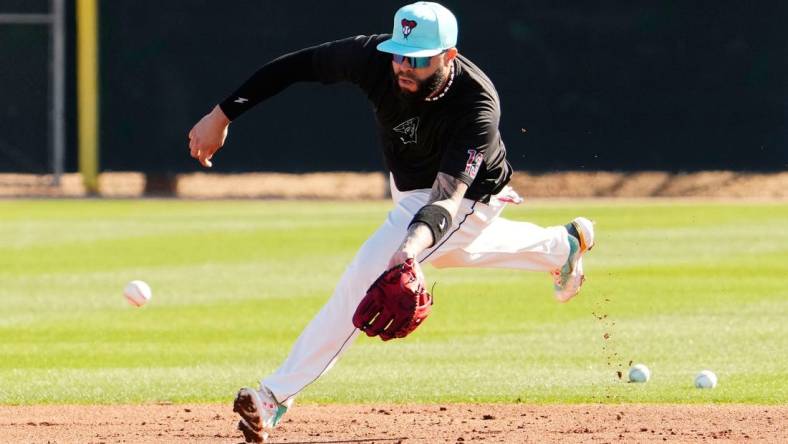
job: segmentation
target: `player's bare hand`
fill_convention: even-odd
[[[386,269],[390,269],[396,266],[404,263],[410,258],[416,257],[415,255],[409,252],[403,250],[399,250],[394,253],[390,259]]]
[[[211,160],[214,154],[223,146],[228,133],[228,129],[230,122],[219,106],[217,104],[212,111],[204,116],[190,131],[188,135],[190,152],[191,157],[198,159],[202,166],[210,168],[212,164]]]

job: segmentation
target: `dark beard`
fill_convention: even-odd
[[[414,93],[403,89],[399,86],[397,76],[394,76],[395,87],[397,88],[399,97],[401,101],[409,105],[413,105],[421,102],[441,87],[449,74],[441,70],[438,70],[425,80],[421,81],[408,77],[407,78],[417,83],[418,87]]]

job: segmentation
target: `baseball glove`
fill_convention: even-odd
[[[418,263],[411,259],[384,272],[370,287],[357,308],[353,317],[354,326],[362,330],[370,337],[379,335],[382,340],[387,341],[394,338],[404,338],[416,329],[430,313],[433,302],[432,296],[424,289],[424,278]]]

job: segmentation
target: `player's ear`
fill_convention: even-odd
[[[445,53],[443,54],[443,58],[444,64],[447,64],[453,60],[458,55],[458,51],[456,47],[452,47],[452,48],[447,49]]]

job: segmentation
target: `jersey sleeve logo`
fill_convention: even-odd
[[[476,176],[481,165],[483,161],[483,153],[479,152],[474,149],[470,149],[467,151],[469,155],[464,171],[470,178],[474,179]]]
[[[401,22],[403,36],[407,39],[413,29],[417,26],[417,22],[403,18]]]
[[[400,136],[399,137],[403,144],[417,143],[417,132],[419,124],[419,117],[414,117],[403,122],[393,128],[393,131],[397,132]]]

